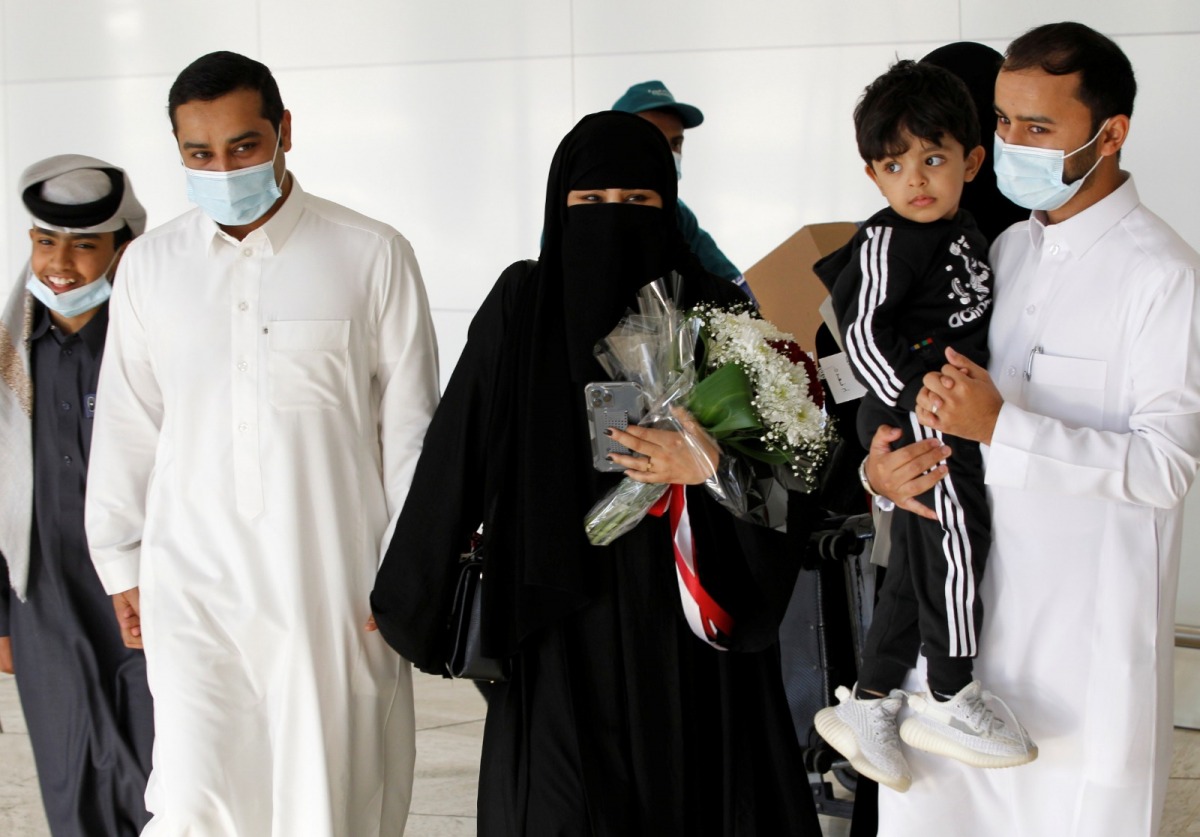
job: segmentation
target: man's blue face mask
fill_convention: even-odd
[[[196,170],[185,167],[187,182],[187,197],[217,223],[226,226],[239,226],[251,223],[264,215],[283,194],[275,178],[274,167],[279,148],[280,140],[277,133],[277,144],[271,160],[254,166],[224,172]]]
[[[1007,144],[996,134],[994,140],[994,168],[999,190],[1013,203],[1030,210],[1054,211],[1062,207],[1074,197],[1090,174],[1097,168],[1103,157],[1098,157],[1095,164],[1081,177],[1070,183],[1063,183],[1065,159],[1092,145],[1101,135],[1110,120],[1106,120],[1093,138],[1070,153],[1059,150]]]
[[[110,299],[112,288],[108,275],[116,258],[115,254],[104,275],[84,286],[60,293],[56,293],[39,279],[31,269],[25,288],[49,309],[67,318],[72,318],[99,306]]]

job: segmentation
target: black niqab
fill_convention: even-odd
[[[970,212],[987,241],[991,243],[1008,227],[1029,217],[1029,211],[1011,202],[999,191],[994,170],[993,151],[993,138],[996,132],[994,98],[995,83],[1004,57],[989,46],[972,42],[959,42],[943,46],[926,55],[921,61],[946,69],[963,81],[971,94],[979,118],[981,142],[986,152],[985,159],[975,179],[964,186],[960,207]]]
[[[669,146],[658,128],[630,113],[604,112],[587,116],[563,139],[553,159],[548,177],[542,255],[523,288],[501,359],[488,446],[493,455],[486,480],[492,548],[491,587],[484,601],[484,633],[494,654],[513,653],[523,637],[588,601],[587,567],[572,557],[596,548],[588,546],[581,521],[598,495],[592,497],[591,458],[586,439],[583,385],[606,377],[594,357],[594,345],[614,328],[641,286],[673,269],[688,274],[701,270],[676,227],[677,182]],[[663,198],[661,209],[637,204],[587,204],[567,207],[567,194],[574,189],[653,189]]]
[[[553,160],[548,184],[544,223],[545,239],[539,269],[561,288],[569,365],[573,379],[582,383],[600,373],[592,358],[594,344],[608,334],[633,301],[638,288],[668,272],[678,260],[672,257],[684,246],[676,227],[676,178],[668,145],[660,131],[644,119],[607,111],[584,118],[564,139]],[[663,208],[634,204],[591,203],[566,206],[570,190],[651,189],[662,197]]]

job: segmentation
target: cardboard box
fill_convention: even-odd
[[[746,271],[744,275],[759,302],[762,315],[781,329],[794,335],[801,347],[811,351],[815,344],[815,334],[823,319],[818,308],[829,294],[812,270],[813,263],[847,243],[858,229],[852,221],[805,225]]]

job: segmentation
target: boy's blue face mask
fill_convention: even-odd
[[[60,293],[56,293],[39,279],[31,269],[25,288],[49,309],[67,318],[72,318],[95,308],[108,301],[111,295],[112,288],[108,275],[116,258],[115,254],[104,275],[84,286]]]
[[[226,226],[239,226],[251,223],[264,215],[283,194],[275,178],[274,167],[279,148],[280,139],[277,133],[277,144],[271,160],[254,166],[223,172],[185,169],[187,181],[187,197],[217,223]]]
[[[1059,150],[1007,144],[996,134],[994,140],[994,169],[999,190],[1013,203],[1030,210],[1055,211],[1071,200],[1104,158],[1099,156],[1095,163],[1083,176],[1070,183],[1063,183],[1065,159],[1092,145],[1101,135],[1110,120],[1106,120],[1093,138],[1070,153]]]

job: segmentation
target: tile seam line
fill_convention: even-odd
[[[571,0],[568,4],[569,48],[570,56],[568,60],[569,66],[571,110],[572,123],[576,120],[577,111],[576,106],[577,75],[576,70],[576,37],[575,14],[575,0]]]
[[[428,813],[424,813],[414,810],[409,811],[410,816],[416,816],[434,818],[443,818],[461,820],[469,820],[473,821],[478,820],[476,816],[464,814]]]
[[[899,41],[865,41],[826,43],[801,43],[786,45],[738,46],[701,48],[561,53],[533,56],[510,56],[444,59],[436,60],[318,65],[295,65],[277,64],[271,65],[272,72],[332,71],[354,69],[378,69],[466,64],[484,64],[508,62],[526,62],[552,60],[670,55],[710,55],[716,53],[726,53],[880,47],[900,47],[931,44],[943,40],[938,38],[925,38]],[[93,81],[110,81],[134,79],[176,78],[177,72],[135,73],[44,78],[4,78],[3,85],[70,83]],[[1135,33],[1105,32],[1110,38],[1140,38],[1200,35],[1200,30],[1133,32]],[[1010,40],[1020,32],[1002,35],[958,35],[960,39],[987,41]]]

